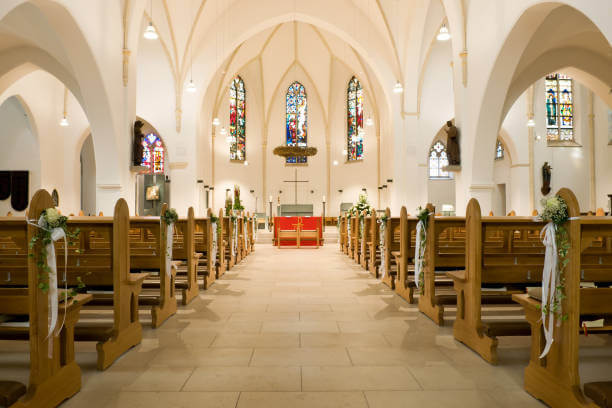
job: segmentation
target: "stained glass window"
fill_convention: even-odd
[[[307,147],[307,97],[304,86],[298,82],[294,82],[288,89],[286,96],[286,146],[294,146]],[[307,157],[288,157],[286,160],[287,163],[307,163]]]
[[[348,85],[347,98],[347,156],[349,161],[363,160],[363,137],[364,133],[363,124],[363,90],[359,80],[353,76]]]
[[[446,147],[441,141],[436,141],[430,150],[429,159],[429,179],[447,179],[451,178],[450,174],[442,169],[449,164],[447,154]]]
[[[504,158],[505,151],[502,142],[498,139],[496,143],[495,158],[496,160],[500,160]]]
[[[230,159],[233,160],[244,161],[246,158],[246,139],[245,126],[246,122],[245,89],[243,80],[237,75],[233,80],[230,87],[230,134],[232,139],[230,147]]]
[[[547,141],[574,141],[573,128],[573,94],[572,79],[562,74],[555,73],[546,76],[545,81],[546,93]]]
[[[141,165],[149,168],[149,173],[154,174],[164,174],[165,154],[165,149],[161,140],[155,133],[148,133],[142,140],[143,152]]]

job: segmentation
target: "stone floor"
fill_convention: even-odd
[[[262,244],[256,251],[188,306],[180,307],[178,313],[157,330],[150,329],[143,311],[145,328],[143,343],[125,355],[105,372],[95,371],[95,344],[77,343],[77,359],[83,370],[83,389],[63,407],[171,407],[292,407],[359,407],[382,408],[411,407],[537,407],[542,405],[522,390],[523,371],[528,359],[528,338],[501,339],[500,366],[493,367],[452,338],[452,310],[446,327],[439,328],[340,252],[336,245],[304,250],[279,250]],[[598,346],[607,343],[608,347],[584,347],[582,376],[591,379],[612,379],[612,337],[589,336],[589,345]],[[27,383],[27,348],[14,342],[0,342],[0,362],[10,361],[10,367],[0,368],[0,378],[14,378],[17,371]]]

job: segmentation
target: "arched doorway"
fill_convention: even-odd
[[[159,216],[161,212],[161,208],[164,203],[169,203],[170,193],[170,186],[167,174],[168,159],[165,145],[159,133],[152,125],[142,118],[137,118],[137,120],[142,122],[140,143],[142,148],[142,152],[140,162],[140,166],[134,166],[133,169],[138,173],[136,177],[137,207],[139,215],[148,216]]]

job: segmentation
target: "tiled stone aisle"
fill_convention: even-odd
[[[400,407],[531,407],[542,406],[522,390],[523,370],[528,358],[528,338],[503,341],[499,367],[491,366],[453,339],[451,325],[439,328],[338,251],[336,244],[316,250],[280,250],[260,244],[255,252],[191,304],[179,309],[179,313],[157,330],[145,328],[143,342],[105,372],[95,371],[95,346],[79,343],[77,359],[84,370],[83,391],[63,405],[67,407],[224,407],[324,407],[328,408],[349,407],[391,408]],[[608,361],[590,363],[595,372],[606,370]]]

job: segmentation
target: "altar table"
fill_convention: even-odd
[[[311,217],[302,216],[298,217],[274,217],[274,244],[279,247],[317,247],[323,244],[323,238],[322,217]]]

